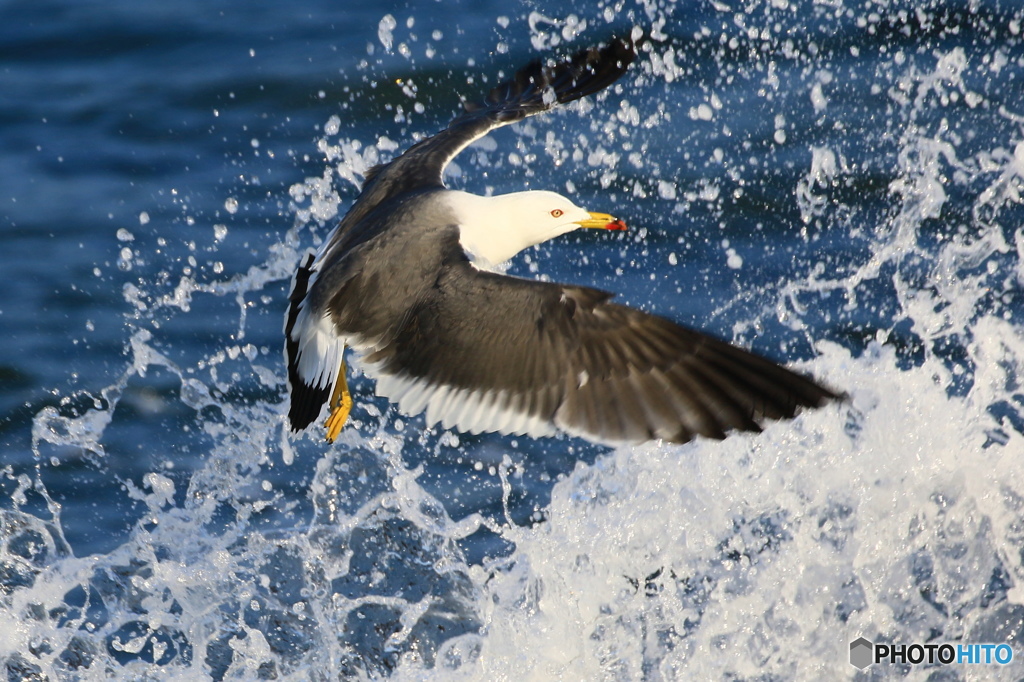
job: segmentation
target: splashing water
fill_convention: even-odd
[[[1018,14],[941,4],[869,10],[782,1],[735,11],[720,3],[693,14],[647,2],[635,14],[602,6],[593,16],[532,14],[519,23],[532,44],[587,43],[596,28],[626,20],[654,28],[637,66],[613,94],[468,149],[452,182],[483,193],[525,181],[551,187],[571,176],[567,192],[623,206],[647,228],[609,246],[549,245],[512,268],[601,285],[687,323],[717,325],[772,356],[810,358],[797,365],[850,394],[847,402],[723,441],[601,449],[565,438],[546,442],[442,432],[392,411],[361,377],[353,384],[362,403],[336,447],[289,435],[284,425],[284,370],[278,351],[250,341],[253,303],[284,312],[284,288],[303,249],[321,239],[368,168],[405,147],[382,135],[370,144],[348,137],[342,118],[329,119],[317,148],[327,162],[323,174],[291,187],[293,227],[244,272],[223,278],[189,275],[125,287],[129,360],[95,396],[39,411],[32,429],[35,470],[4,470],[15,487],[0,517],[0,657],[12,678],[335,679],[820,679],[854,675],[848,642],[1006,642],[1024,656],[1024,390],[1024,206],[1024,68]],[[51,472],[83,459],[118,482],[134,523],[108,550],[77,554],[67,532],[75,515],[50,493]],[[174,462],[134,475],[116,475],[109,442],[120,428],[124,394],[149,374],[173,383],[178,414],[157,458]],[[224,299],[235,306],[228,342],[186,353],[162,335]],[[387,14],[376,27],[380,44],[412,51],[414,23]],[[430,82],[413,72],[401,94],[411,112]],[[936,667],[895,665],[878,672],[925,680]],[[1018,660],[1006,668],[986,667],[984,676],[1020,677]]]

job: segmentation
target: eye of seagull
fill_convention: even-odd
[[[560,209],[555,209],[550,212],[551,216],[555,218],[561,217],[563,215],[564,211]]]

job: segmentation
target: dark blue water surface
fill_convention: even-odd
[[[16,2],[0,2],[0,539],[0,658],[9,679],[519,679],[821,679],[864,675],[848,664],[848,643],[862,634],[878,642],[1007,642],[1023,658],[1024,377],[1024,9],[1004,2],[553,2],[433,2],[377,5],[335,2]],[[795,364],[850,394],[849,402],[725,442],[610,449],[567,438],[544,440],[448,432],[396,412],[356,370],[354,423],[335,446],[287,433],[281,329],[291,275],[302,251],[319,243],[353,199],[365,168],[445,125],[460,107],[531,58],[564,52],[634,30],[650,40],[621,84],[594,100],[496,133],[458,158],[449,184],[478,193],[549,187],[630,224],[627,234],[569,236],[518,256],[510,273],[601,286],[625,301]],[[878,666],[866,672],[931,680],[934,667]],[[1018,679],[1018,661],[981,671],[982,678]],[[957,680],[978,671],[951,665],[940,673]]]

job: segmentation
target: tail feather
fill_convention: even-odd
[[[289,308],[285,328],[285,349],[288,372],[288,382],[290,398],[289,419],[292,430],[296,432],[303,430],[318,418],[324,404],[329,400],[330,386],[316,386],[305,383],[299,372],[299,361],[300,345],[298,340],[293,337],[293,331],[297,321],[302,304],[308,292],[309,281],[314,271],[312,267],[315,255],[311,252],[297,270],[289,298]]]

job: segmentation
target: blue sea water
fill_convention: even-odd
[[[9,679],[735,679],[1021,679],[1024,675],[1024,331],[1024,9],[1004,2],[559,2],[433,2],[353,7],[346,3],[18,1],[0,2],[0,354],[0,660]],[[353,199],[365,169],[443,126],[460,107],[532,57],[568,51],[634,29],[651,38],[628,76],[606,95],[495,133],[457,158],[449,183],[479,193],[551,187],[631,225],[624,235],[572,235],[519,256],[509,273],[596,285],[627,303],[746,345],[848,392],[850,400],[728,441],[608,449],[565,437],[546,440],[448,432],[395,411],[355,369],[353,423],[336,445],[287,433],[281,329],[291,275],[302,251],[322,240]],[[849,664],[849,643],[861,635],[877,643],[1008,642],[1016,655],[1009,666],[875,664],[861,671]]]

